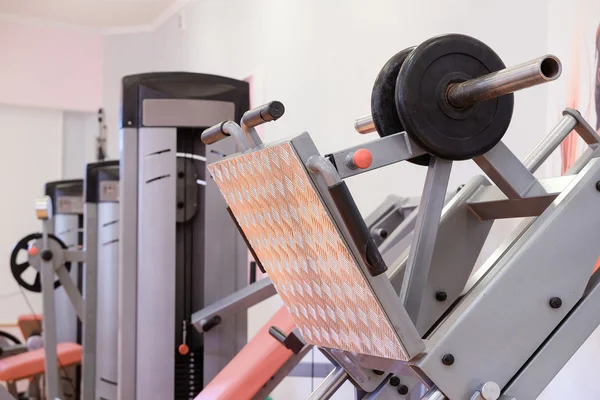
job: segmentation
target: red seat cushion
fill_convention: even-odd
[[[39,349],[4,358],[0,360],[0,381],[15,381],[36,375],[42,374],[45,370],[45,356],[44,349]],[[57,346],[58,363],[64,367],[80,363],[82,355],[81,346],[74,343],[59,343]]]

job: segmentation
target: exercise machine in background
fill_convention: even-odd
[[[534,400],[600,323],[597,311],[600,277],[595,269],[599,253],[594,239],[600,219],[597,209],[600,185],[599,136],[577,111],[566,108],[560,121],[522,163],[501,141],[510,123],[514,101],[512,92],[559,78],[562,64],[555,56],[545,56],[508,69],[493,50],[474,38],[456,34],[436,37],[398,53],[387,65],[392,88],[375,94],[384,97],[372,103],[371,123],[382,138],[322,157],[307,133],[269,145],[245,140],[239,125],[230,131],[243,152],[207,165],[245,236],[276,287],[305,340],[327,353],[338,366],[311,395],[310,399],[329,399],[347,379],[355,385],[358,399],[374,399],[527,400]],[[388,267],[369,234],[343,179],[403,160],[426,166],[427,175],[416,219],[410,250]],[[565,176],[537,180],[534,173],[573,129],[589,146]],[[494,220],[519,217],[525,219],[475,274],[473,268]],[[475,176],[444,206],[449,176],[454,161],[471,159],[487,176]],[[269,184],[292,182],[265,198],[239,199],[237,192],[268,190]],[[227,136],[222,122],[203,132],[203,142],[211,144]],[[369,165],[355,162],[359,150],[370,152],[373,160]],[[280,243],[271,239],[291,234],[287,223],[294,223],[294,238]],[[293,220],[273,217],[275,212],[299,216]],[[382,120],[394,128],[383,133]],[[391,114],[382,113],[384,108],[395,111]]]
[[[84,199],[83,192],[84,180],[65,180],[48,182],[45,186],[44,193],[49,197],[54,209],[54,217],[48,227],[49,235],[53,235],[65,245],[69,250],[78,250],[83,244],[83,209]],[[58,343],[73,343],[81,345],[82,341],[82,329],[81,324],[65,290],[57,280],[54,293],[55,298],[57,339]],[[42,292],[41,277],[40,273],[27,262],[27,252],[32,243],[41,237],[41,233],[34,233],[23,238],[16,244],[11,255],[10,263],[12,275],[20,286],[30,292],[38,293]],[[65,399],[79,399],[81,387],[81,369],[79,365],[60,368],[59,372],[62,392]],[[68,264],[70,277],[80,292],[83,287],[83,272],[81,263]],[[43,316],[36,316],[32,310],[28,319],[37,325],[36,330],[38,335],[42,333]]]
[[[234,357],[247,341],[247,316],[243,313],[225,321],[201,336],[191,325],[192,313],[247,286],[249,268],[248,251],[229,215],[220,205],[220,195],[214,183],[206,174],[206,162],[212,162],[237,151],[235,143],[224,143],[208,151],[200,139],[201,130],[222,120],[239,119],[249,107],[249,87],[247,82],[210,75],[186,73],[150,73],[123,78],[121,128],[121,201],[120,236],[119,317],[119,400],[149,399],[193,399],[207,383]]]
[[[44,392],[48,398],[102,398],[110,400],[116,398],[117,332],[116,318],[117,301],[116,297],[118,261],[118,196],[119,164],[117,160],[89,164],[86,169],[85,192],[85,205],[81,181],[55,182],[46,186],[48,195],[36,203],[37,217],[43,221],[43,232],[30,235],[19,242],[10,258],[13,272],[20,285],[30,289],[42,291],[44,309],[42,333],[44,348],[17,355],[1,361],[3,374],[12,375],[5,380],[12,382],[31,377],[45,376]],[[27,269],[33,269],[35,277],[32,284],[22,278]],[[20,252],[26,253],[27,261],[18,261]],[[74,274],[74,264],[86,266]],[[96,342],[97,335],[102,350],[97,353]],[[79,331],[79,341],[70,336]],[[79,364],[83,365],[81,376],[77,371]],[[10,385],[11,392],[16,391],[16,385]],[[81,245],[81,240],[85,240],[84,251]],[[80,243],[69,247],[66,243]],[[59,293],[64,293],[65,299],[60,298]],[[84,224],[85,236],[81,231]],[[102,293],[98,298],[98,289]]]

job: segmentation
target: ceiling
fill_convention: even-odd
[[[175,0],[0,0],[0,15],[74,25],[102,29],[106,29],[151,24],[171,7],[181,1]]]

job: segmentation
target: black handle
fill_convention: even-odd
[[[350,233],[351,237],[361,254],[360,255],[367,267],[371,276],[378,276],[386,271],[387,267],[354,201],[344,181],[329,187],[329,192],[346,226]]]
[[[252,284],[256,282],[256,273],[257,265],[255,261],[251,261],[250,264],[250,270],[249,283]]]
[[[288,335],[287,335],[277,327],[271,326],[269,329],[269,334],[288,349],[292,351],[294,354],[298,354],[304,348],[305,344],[292,332]]]
[[[216,315],[205,321],[201,322],[202,329],[205,333],[209,331],[220,324],[222,322],[222,318],[218,315]]]

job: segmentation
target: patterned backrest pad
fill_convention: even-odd
[[[252,247],[271,279],[306,341],[314,345],[399,360],[408,359],[396,332],[389,322],[371,287],[345,243],[290,142],[285,142],[211,164],[208,168]]]

